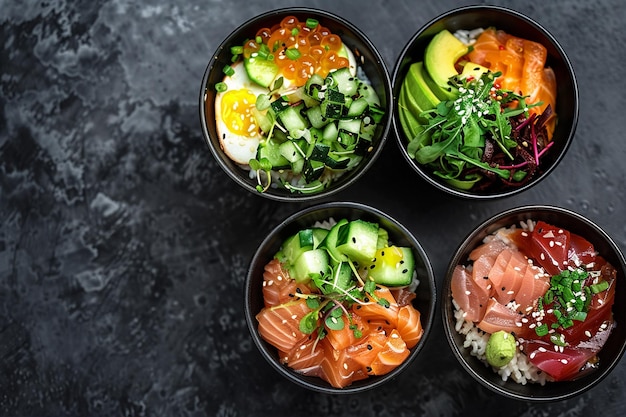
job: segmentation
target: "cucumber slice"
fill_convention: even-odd
[[[268,160],[272,166],[272,169],[285,169],[290,167],[289,162],[280,152],[280,144],[271,139],[260,142],[257,152],[257,159],[261,159],[264,158]]]
[[[327,251],[323,249],[312,249],[302,253],[295,262],[292,271],[293,272],[295,281],[299,283],[305,283],[310,281],[312,274],[319,274],[321,275],[327,272],[329,265],[329,259]]]
[[[356,261],[361,265],[369,264],[376,255],[377,247],[379,224],[369,222],[359,219],[351,221],[340,228],[338,232],[337,243],[336,249],[343,254]]]
[[[286,240],[285,241],[282,246],[281,251],[288,265],[293,265],[303,252],[313,249],[314,240],[312,229],[304,229],[293,235]]]
[[[279,72],[278,66],[271,60],[264,59],[257,56],[257,57],[244,58],[244,67],[250,80],[264,87],[269,88]]]
[[[337,244],[338,232],[340,228],[349,222],[345,218],[340,220],[334,225],[333,225],[324,239],[317,248],[322,248],[327,250],[329,254],[331,259],[331,263],[336,264],[342,261],[347,261],[348,258],[336,249]]]
[[[369,276],[378,284],[390,286],[404,286],[410,284],[413,277],[415,262],[412,250],[408,247],[400,247],[392,246],[379,249],[376,253],[374,260],[369,265],[367,269]]]

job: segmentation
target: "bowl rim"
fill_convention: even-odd
[[[392,89],[394,93],[394,103],[396,87],[399,82],[398,78],[404,65],[404,60],[416,41],[433,25],[450,17],[468,12],[487,11],[500,12],[521,20],[533,27],[547,39],[557,52],[571,78],[573,99],[572,103],[573,107],[572,122],[568,132],[564,134],[565,140],[564,146],[555,159],[541,174],[523,186],[494,193],[479,194],[451,187],[431,176],[414,160],[408,155],[405,144],[406,140],[399,118],[397,104],[394,104],[393,124],[397,145],[405,160],[418,175],[429,184],[438,190],[454,197],[469,200],[489,200],[506,198],[523,192],[542,182],[561,162],[574,139],[579,119],[579,88],[574,68],[570,59],[560,43],[548,29],[533,18],[514,9],[508,7],[496,5],[479,5],[475,4],[453,8],[432,18],[420,27],[407,41],[397,58],[392,71]]]
[[[437,312],[437,289],[436,278],[432,264],[428,255],[421,243],[409,229],[393,217],[379,209],[366,204],[352,201],[329,201],[315,204],[293,212],[282,220],[266,235],[258,246],[250,260],[244,283],[244,296],[243,305],[246,324],[255,346],[263,358],[281,375],[288,380],[310,390],[327,394],[353,394],[368,391],[389,382],[409,367],[419,355],[426,345],[434,325]],[[319,378],[319,384],[310,383],[302,378],[294,371],[283,365],[279,364],[275,357],[268,350],[268,345],[260,336],[257,329],[255,316],[259,312],[253,312],[248,304],[256,290],[251,286],[255,275],[252,267],[260,258],[264,258],[262,252],[273,240],[301,218],[327,209],[352,210],[361,211],[369,216],[380,217],[393,224],[406,238],[412,245],[414,251],[421,257],[424,264],[425,276],[420,278],[422,282],[427,279],[431,290],[424,290],[429,293],[428,308],[428,320],[421,322],[424,332],[420,341],[412,350],[406,360],[388,374],[365,379],[362,385],[352,385],[342,388],[335,388]],[[426,316],[423,311],[422,317]]]
[[[379,50],[366,33],[354,24],[338,14],[318,8],[297,6],[295,7],[283,7],[269,10],[249,18],[234,28],[219,44],[212,55],[205,68],[200,86],[199,101],[199,113],[202,138],[216,162],[227,175],[231,179],[240,187],[260,197],[281,202],[303,202],[316,200],[333,195],[349,187],[359,180],[374,164],[382,152],[392,129],[394,101],[390,70]],[[220,52],[229,48],[232,39],[246,27],[253,26],[258,22],[272,17],[286,16],[290,14],[312,14],[317,18],[326,19],[345,27],[357,36],[363,44],[375,58],[375,64],[379,69],[381,77],[381,89],[385,92],[386,110],[385,122],[381,130],[377,145],[366,160],[362,161],[357,171],[347,180],[329,187],[319,192],[310,194],[282,193],[272,189],[262,193],[259,192],[239,174],[225,165],[223,151],[214,145],[208,128],[205,108],[208,83],[212,70],[218,63]],[[344,174],[349,176],[349,171]]]
[[[621,341],[617,355],[599,369],[587,376],[574,381],[552,382],[546,384],[567,384],[579,381],[588,381],[588,383],[562,394],[550,395],[544,394],[525,395],[509,387],[517,387],[521,385],[509,380],[500,385],[495,385],[486,379],[465,360],[465,348],[456,343],[457,332],[454,328],[455,319],[451,310],[451,278],[454,267],[460,263],[462,254],[467,252],[467,245],[479,237],[492,232],[499,228],[501,222],[505,219],[517,216],[522,216],[526,219],[532,218],[532,212],[539,212],[540,216],[557,215],[568,217],[578,223],[593,230],[606,245],[610,247],[618,261],[618,265],[614,265],[623,278],[626,277],[626,259],[624,253],[619,246],[603,228],[590,219],[571,209],[559,206],[546,204],[529,204],[503,210],[484,219],[476,226],[472,227],[470,232],[461,240],[451,256],[442,282],[440,306],[442,323],[448,344],[459,364],[479,383],[491,391],[509,398],[517,400],[537,402],[549,402],[565,400],[584,393],[606,378],[618,364],[626,351],[626,339]],[[544,386],[536,385],[541,390]]]

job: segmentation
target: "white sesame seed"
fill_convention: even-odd
[[[568,364],[568,360],[566,359],[561,359],[561,361],[560,359],[561,363],[566,364],[564,365]]]

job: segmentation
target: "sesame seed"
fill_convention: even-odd
[[[470,295],[471,293],[471,291],[467,290],[465,292],[466,295]]]
[[[564,365],[568,364],[568,360],[566,359],[562,359],[560,360]]]

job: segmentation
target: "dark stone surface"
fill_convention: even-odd
[[[379,390],[356,396],[325,396],[302,390],[277,376],[252,345],[242,314],[242,282],[254,248],[274,224],[304,205],[270,202],[234,186],[213,160],[201,136],[197,103],[203,70],[222,38],[245,20],[272,7],[294,5],[287,1],[186,1],[3,1],[0,5],[0,415],[247,416],[443,416],[460,415],[555,416],[619,415],[625,411],[626,367],[623,361],[598,387],[569,401],[536,405],[496,397],[464,373],[447,346],[438,315],[426,349],[405,374]],[[378,162],[354,187],[332,198],[369,203],[397,218],[415,233],[432,259],[439,283],[455,246],[479,220],[507,208],[530,203],[556,204],[579,212],[596,221],[626,250],[625,202],[626,150],[624,139],[626,14],[621,0],[588,2],[582,0],[524,2],[504,1],[488,2],[511,7],[540,21],[562,44],[573,63],[580,87],[581,107],[576,138],[563,162],[548,179],[524,194],[492,203],[460,201],[425,186],[400,160],[393,137]],[[349,2],[317,0],[306,4],[336,13],[356,23],[379,48],[391,70],[404,43],[425,22],[454,6],[475,2],[446,0],[419,2],[409,0]]]

